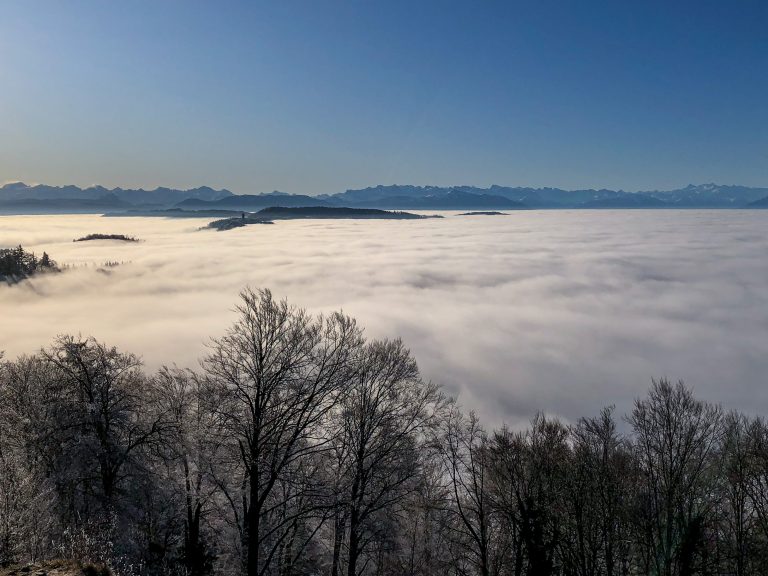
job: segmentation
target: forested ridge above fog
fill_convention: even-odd
[[[442,393],[438,384],[424,381],[410,352],[400,340],[367,340],[354,320],[340,313],[314,317],[265,291],[244,290],[234,325],[212,343],[196,371],[169,366],[149,375],[137,357],[90,338],[62,336],[40,352],[1,362],[0,382],[0,566],[61,557],[106,564],[117,574],[444,575],[761,574],[768,559],[768,426],[760,417],[747,417],[696,399],[685,384],[658,380],[625,417],[627,433],[619,432],[620,415],[597,405],[593,414],[571,424],[536,414],[526,430],[490,429]]]
[[[33,252],[27,251],[20,245],[14,248],[0,248],[0,282],[14,283],[39,273],[54,272],[61,271],[54,260],[44,251],[39,259]]]

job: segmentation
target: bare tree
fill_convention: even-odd
[[[450,573],[452,564],[450,551],[452,531],[448,530],[455,518],[452,513],[450,488],[445,478],[443,456],[439,450],[422,451],[421,468],[417,490],[403,502],[404,520],[400,523],[399,528],[403,543],[400,563],[394,572],[410,576],[433,576]]]
[[[500,556],[496,553],[499,537],[494,532],[494,512],[490,490],[491,477],[489,441],[474,412],[465,418],[454,405],[444,422],[444,429],[441,440],[445,471],[451,495],[451,509],[456,517],[451,524],[453,534],[451,538],[454,550],[452,557],[455,567],[466,566],[482,576],[490,576],[498,573],[499,568],[497,560]]]
[[[283,301],[275,301],[268,290],[246,290],[241,294],[242,302],[237,309],[240,316],[224,337],[213,341],[210,354],[202,361],[210,392],[215,393],[216,409],[222,427],[233,439],[239,460],[242,492],[239,497],[230,493],[232,504],[240,502],[246,567],[249,576],[265,574],[271,570],[283,542],[290,534],[291,517],[285,517],[273,524],[268,523],[270,510],[284,503],[274,501],[280,481],[295,464],[317,452],[328,449],[330,439],[324,424],[339,399],[342,386],[348,379],[351,356],[362,339],[354,321],[340,314],[315,318]],[[295,499],[299,497],[295,492],[288,497]]]
[[[754,453],[750,430],[751,422],[743,415],[732,413],[725,418],[725,430],[721,453],[723,464],[723,471],[717,484],[721,491],[719,504],[722,526],[719,532],[719,538],[722,542],[724,564],[737,576],[743,576],[753,573],[752,568],[760,554],[761,547],[756,537],[758,520],[756,513],[759,509],[752,500],[750,495],[754,474]]]
[[[570,426],[538,414],[527,429],[487,431],[475,414],[464,415],[441,395],[439,387],[422,379],[413,356],[400,340],[365,341],[354,321],[340,313],[318,318],[274,298],[269,291],[243,291],[238,319],[222,338],[213,340],[200,372],[164,368],[149,378],[137,358],[89,338],[61,337],[40,353],[0,362],[0,565],[60,556],[103,561],[122,574],[205,576],[209,574],[371,576],[627,576],[639,574],[758,576],[768,561],[768,426],[763,419],[730,414],[696,399],[684,385],[654,380],[648,395],[636,401],[626,434],[619,433],[610,408]]]
[[[182,563],[188,576],[200,576],[213,570],[214,551],[210,548],[213,534],[205,534],[206,530],[213,532],[209,524],[209,517],[215,513],[220,505],[218,498],[220,491],[215,476],[225,440],[216,431],[216,415],[206,383],[190,371],[163,367],[153,379],[161,412],[165,413],[169,425],[156,459],[154,471],[161,481],[174,495],[173,502],[180,512],[178,522],[183,526],[181,544]]]
[[[58,488],[66,482],[59,473],[65,460],[65,437],[60,434],[60,429],[67,426],[70,416],[63,387],[56,377],[55,369],[38,356],[23,356],[12,362],[0,363],[0,533],[0,563],[23,559],[34,560],[50,552],[52,537],[61,530],[56,520],[57,510],[61,509]]]
[[[758,566],[763,567],[768,561],[768,425],[763,418],[754,418],[749,423],[746,431],[747,437],[747,454],[745,491],[749,499],[749,504],[756,522],[754,529],[754,544],[750,555]]]
[[[632,488],[639,472],[633,468],[632,455],[625,439],[618,434],[611,408],[605,408],[597,418],[583,418],[570,430],[573,455],[572,465],[568,478],[568,512],[570,516],[570,527],[564,539],[564,564],[570,565],[573,573],[582,576],[612,576],[628,574],[631,564],[631,524],[629,514],[633,493]]]
[[[722,415],[719,408],[696,400],[681,381],[675,386],[665,380],[653,381],[647,400],[637,400],[629,421],[634,430],[638,462],[644,478],[644,496],[650,520],[646,545],[648,562],[644,569],[666,576],[691,573],[706,551],[706,527],[713,505],[710,495],[711,475],[717,472],[715,454],[722,435]]]
[[[342,464],[348,484],[348,494],[344,497],[342,517],[348,521],[347,575],[356,576],[364,572],[370,559],[361,565],[360,560],[368,545],[382,538],[376,530],[377,521],[384,522],[395,506],[416,489],[419,471],[419,449],[425,445],[426,432],[433,423],[433,417],[443,401],[436,385],[421,380],[415,361],[400,340],[372,341],[361,349],[357,358],[354,376],[348,381],[343,401],[337,416],[340,420],[341,441],[345,448],[346,461]]]
[[[22,358],[13,363],[3,363],[0,352],[0,566],[6,566],[12,562],[22,560],[35,561],[48,551],[49,533],[53,531],[54,522],[53,505],[55,501],[51,483],[47,477],[44,469],[35,457],[36,450],[31,441],[31,434],[34,424],[29,417],[40,408],[26,382],[20,382],[13,377],[21,373],[37,372],[40,364],[29,358]]]
[[[69,458],[83,468],[80,483],[84,490],[96,497],[105,513],[109,516],[118,503],[116,499],[123,485],[140,464],[139,453],[150,444],[157,441],[166,423],[164,416],[148,410],[149,382],[142,372],[140,360],[132,354],[124,354],[91,338],[82,340],[69,336],[64,336],[57,339],[53,347],[42,352],[42,358],[58,370],[57,376],[64,385],[71,403],[70,408],[75,419],[68,424],[77,426],[77,437],[72,444]],[[98,480],[98,489],[90,483],[90,472],[95,470]]]

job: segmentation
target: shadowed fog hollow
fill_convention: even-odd
[[[501,217],[460,217],[449,214],[442,220],[402,221],[287,221],[218,233],[197,230],[209,220],[75,216],[0,216],[0,246],[21,245],[73,268],[62,274],[38,277],[14,286],[0,285],[0,348],[9,357],[33,352],[59,333],[83,333],[141,355],[151,369],[164,363],[195,367],[208,337],[220,335],[232,321],[238,293],[245,285],[271,288],[275,295],[317,312],[340,309],[357,318],[370,336],[401,336],[414,353],[425,377],[440,383],[491,422],[518,425],[539,410],[569,419],[596,412],[600,405],[615,404],[622,415],[634,397],[644,395],[652,376],[685,379],[701,398],[751,413],[768,411],[768,212],[720,211],[561,211],[523,212]],[[101,241],[72,243],[73,239],[91,233],[124,234],[142,239],[138,244]],[[117,267],[98,269],[104,261],[125,262]]]

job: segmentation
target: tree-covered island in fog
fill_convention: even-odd
[[[208,224],[207,228],[215,229],[220,231],[233,229],[253,224],[271,224],[276,220],[313,219],[364,219],[387,220],[420,220],[428,218],[441,218],[441,216],[416,214],[400,211],[390,211],[375,209],[369,209],[334,207],[270,207],[262,209],[255,213],[241,213],[240,217],[233,217],[214,221]]]
[[[56,264],[45,251],[39,258],[34,253],[25,250],[20,245],[14,248],[0,248],[0,282],[14,283],[40,273],[60,272],[60,268]]]
[[[99,240],[111,240],[125,242],[140,242],[136,237],[119,234],[112,234],[96,233],[92,233],[85,236],[77,238],[72,241],[77,242],[81,242]]]

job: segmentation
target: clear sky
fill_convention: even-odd
[[[0,0],[0,181],[135,187],[190,187],[206,184],[244,193],[278,190],[301,193],[330,193],[348,188],[387,183],[505,185],[655,189],[707,182],[768,186],[768,4],[765,0],[625,1],[568,0],[494,1],[293,1],[257,2]]]

